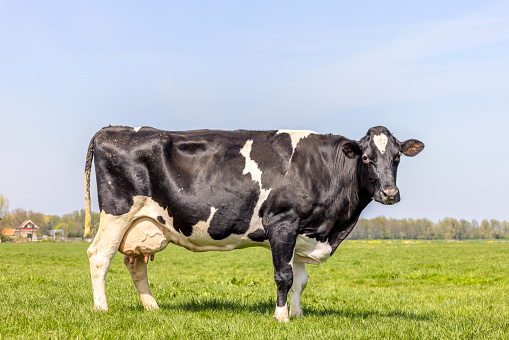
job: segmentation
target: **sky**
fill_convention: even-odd
[[[377,1],[150,1],[48,1],[0,0],[0,193],[10,200],[10,209],[21,208],[47,214],[61,215],[85,208],[83,174],[88,143],[96,131],[107,125],[150,126],[166,130],[209,129],[241,129],[258,130],[303,129],[335,134],[358,140],[373,126],[384,125],[401,141],[414,138],[425,142],[426,148],[416,157],[402,159],[397,176],[402,201],[393,207],[371,203],[360,217],[427,218],[436,222],[444,218],[509,220],[509,154],[508,150],[509,102],[509,1],[441,0]],[[92,209],[98,211],[96,191],[92,183]]]

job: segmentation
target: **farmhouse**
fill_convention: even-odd
[[[21,224],[18,228],[14,229],[3,229],[2,231],[2,235],[12,237],[17,237],[26,239],[30,241],[36,241],[37,239],[36,233],[39,228],[37,225],[30,220],[27,220]]]

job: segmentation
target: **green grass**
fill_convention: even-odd
[[[282,324],[272,319],[275,303],[275,291],[270,252],[263,249],[249,249],[226,252],[193,253],[173,245],[157,255],[155,261],[149,264],[149,278],[153,293],[161,308],[153,312],[145,312],[119,253],[113,260],[107,279],[108,312],[94,312],[86,251],[87,243],[48,243],[0,244],[0,338],[100,338],[131,339],[190,338],[243,339],[247,338],[328,339],[509,339],[509,241],[434,242],[404,243],[400,241],[345,241],[332,258],[320,266],[306,266],[310,278],[302,300],[305,317]]]

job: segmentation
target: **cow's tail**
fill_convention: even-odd
[[[87,153],[84,178],[85,190],[86,211],[85,218],[85,228],[84,237],[88,236],[91,230],[91,211],[90,188],[90,184],[91,170],[93,157],[94,145],[96,136],[98,135],[100,131],[95,134],[93,138],[91,139]]]

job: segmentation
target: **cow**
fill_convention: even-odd
[[[413,138],[400,143],[385,126],[372,127],[358,142],[333,134],[325,135],[303,130],[245,131],[196,130],[190,131],[164,131],[149,127],[108,126],[98,131],[90,142],[85,165],[86,235],[90,233],[91,219],[90,194],[90,176],[93,159],[95,166],[100,216],[99,229],[87,252],[90,264],[95,310],[107,310],[105,279],[110,263],[117,251],[124,254],[124,261],[146,311],[159,308],[149,288],[147,273],[148,259],[171,243],[195,252],[208,251],[221,251],[257,246],[271,250],[277,294],[274,318],[285,323],[290,317],[302,317],[301,295],[307,283],[306,264],[321,264],[330,257],[355,226],[363,209],[373,200],[386,205],[396,204],[401,198],[396,184],[396,174],[401,155],[414,156],[423,150],[425,144]],[[289,313],[286,301],[291,291]]]

